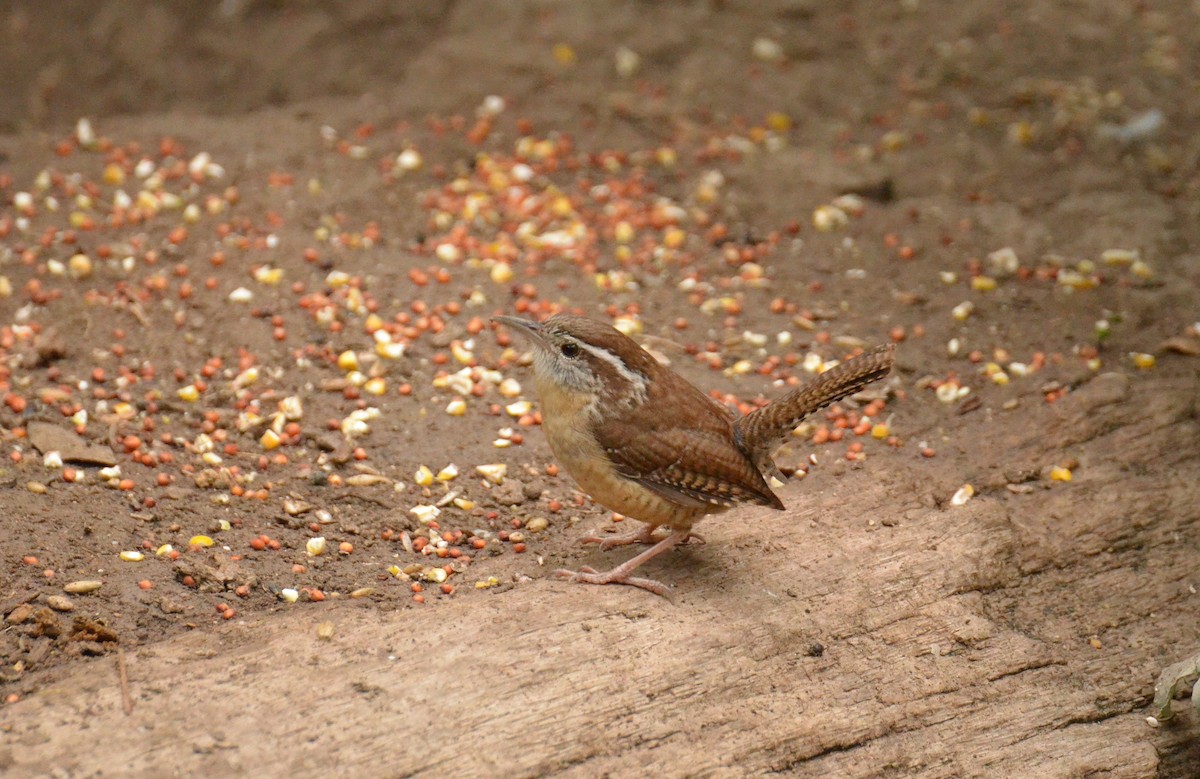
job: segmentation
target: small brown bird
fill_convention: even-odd
[[[583,539],[606,548],[633,543],[653,544],[650,548],[603,574],[590,568],[555,571],[557,577],[593,584],[622,583],[667,596],[671,589],[660,582],[631,575],[637,567],[691,538],[693,525],[706,515],[722,512],[741,501],[784,509],[763,475],[779,475],[771,454],[806,416],[886,376],[892,367],[894,346],[885,345],[838,365],[773,402],[740,418],[658,361],[634,341],[607,324],[576,316],[556,315],[542,323],[500,315],[493,320],[512,327],[532,341],[534,379],[542,403],[543,428],[556,458],[592,498],[609,509],[647,523],[641,531],[627,537]],[[654,538],[653,531],[666,525],[671,531],[662,541]]]

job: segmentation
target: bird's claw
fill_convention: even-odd
[[[672,588],[662,583],[651,579],[617,574],[613,571],[605,573],[599,573],[589,567],[583,567],[576,571],[560,569],[553,572],[554,578],[580,583],[600,585],[611,584],[622,584],[646,590],[672,601]]]

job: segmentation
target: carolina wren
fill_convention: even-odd
[[[825,371],[813,381],[740,418],[661,363],[631,339],[606,324],[580,317],[557,315],[541,323],[504,315],[493,318],[527,337],[533,345],[533,375],[542,406],[543,427],[556,459],[598,503],[647,524],[640,533],[613,539],[585,538],[606,548],[633,543],[653,544],[650,548],[605,573],[588,568],[555,571],[557,577],[590,584],[623,583],[667,596],[671,589],[656,581],[631,575],[636,568],[690,538],[693,525],[704,516],[724,511],[741,501],[784,509],[763,475],[779,475],[771,454],[805,417],[887,375],[893,363],[893,345],[882,346]],[[671,532],[660,541],[652,536],[655,527],[666,525]]]

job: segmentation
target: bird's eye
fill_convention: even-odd
[[[561,352],[565,357],[572,358],[578,356],[580,349],[579,345],[573,342],[567,342],[562,344],[561,348]]]

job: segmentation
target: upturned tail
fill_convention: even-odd
[[[739,445],[764,475],[780,477],[771,455],[806,417],[827,406],[859,391],[868,385],[887,376],[893,365],[895,348],[893,344],[880,346],[838,365],[818,376],[815,380],[740,418],[735,423],[735,437]]]

